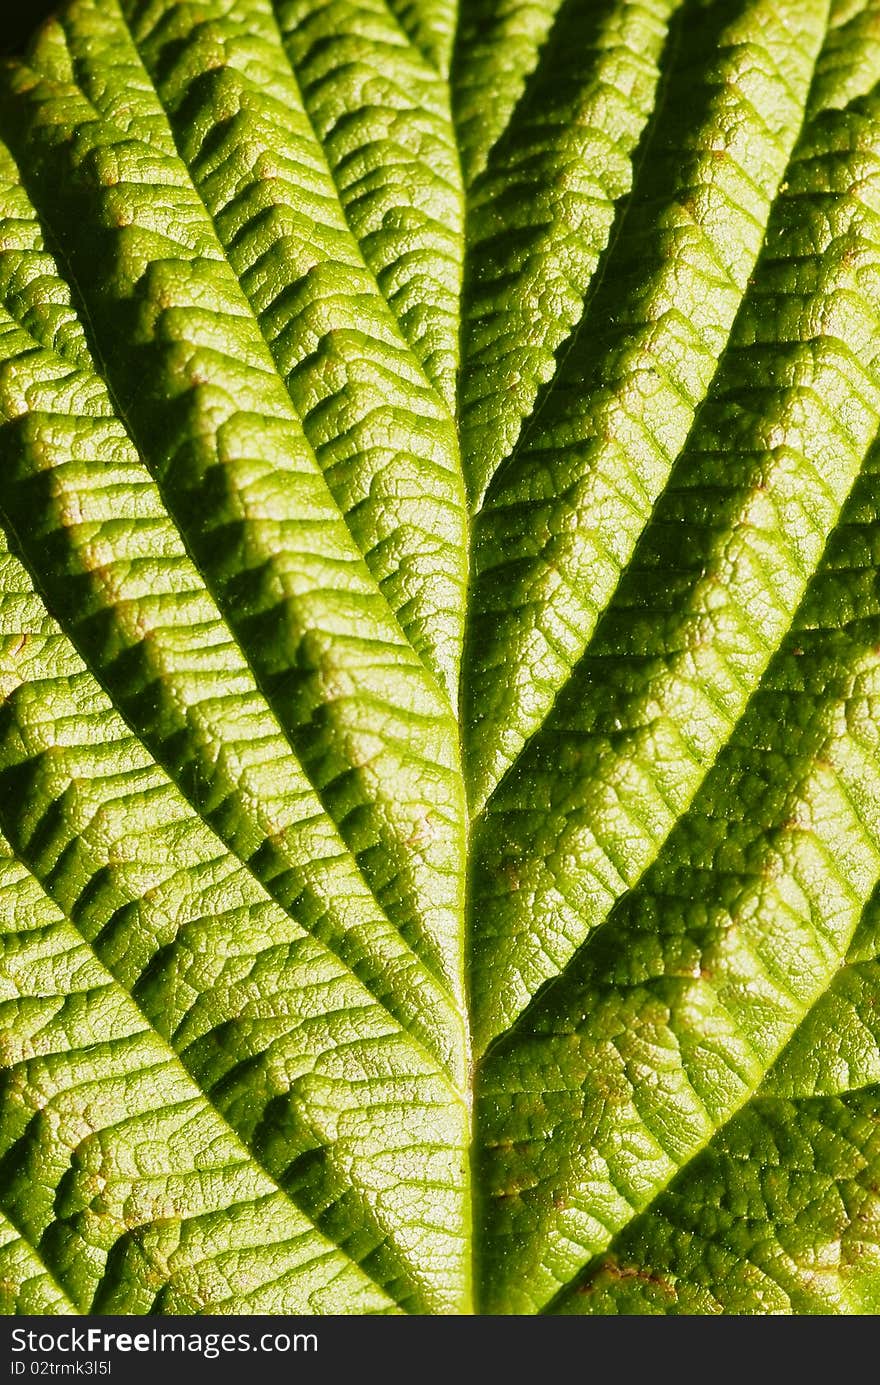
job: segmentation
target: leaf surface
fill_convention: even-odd
[[[880,1305],[880,442],[880,6],[876,0],[461,0],[69,0],[0,78],[0,1302],[3,1313],[874,1314]]]

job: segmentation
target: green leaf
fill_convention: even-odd
[[[0,81],[0,1308],[13,1313],[877,1313],[880,1300],[880,0],[436,0],[69,0]]]

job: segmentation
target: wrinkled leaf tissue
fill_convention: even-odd
[[[220,0],[69,0],[0,76],[0,1300],[5,1313],[865,1314],[880,1302],[880,0]]]

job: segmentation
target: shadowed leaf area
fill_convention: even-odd
[[[875,1314],[880,1300],[880,0],[115,0],[71,0],[0,73],[0,1309],[7,1314]]]

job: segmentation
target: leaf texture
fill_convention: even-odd
[[[0,76],[0,1304],[3,1313],[873,1314],[880,1301],[880,6],[873,0],[347,0],[69,0]]]

